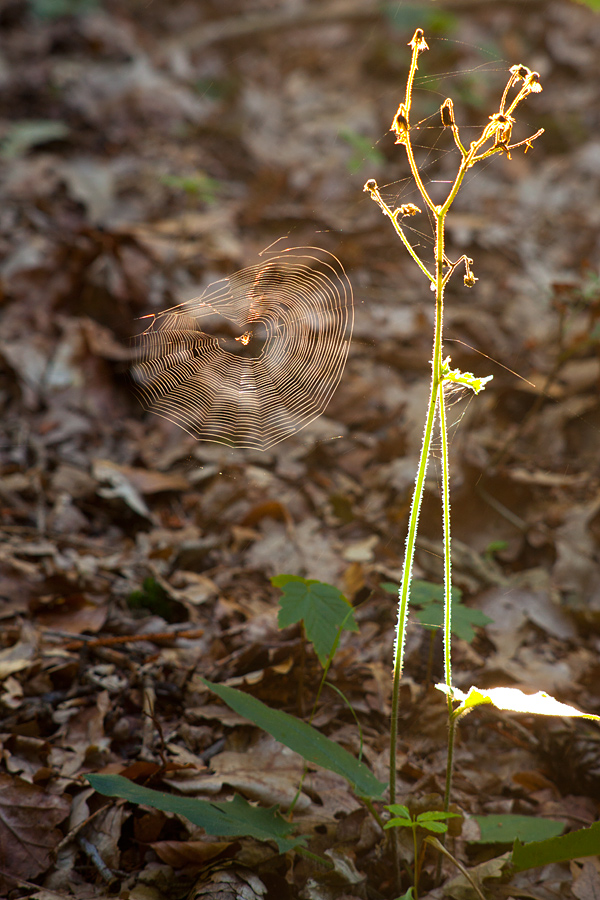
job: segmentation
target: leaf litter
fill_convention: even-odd
[[[88,787],[87,774],[152,765],[135,783],[179,796],[186,782],[219,802],[231,801],[234,787],[248,801],[285,805],[293,794],[299,760],[212,698],[200,679],[226,682],[287,713],[309,715],[322,671],[293,622],[277,630],[278,593],[268,579],[284,573],[331,583],[353,603],[359,633],[344,632],[328,678],[352,706],[361,724],[364,758],[384,781],[395,610],[379,584],[397,580],[421,426],[416,424],[428,380],[430,311],[379,217],[361,193],[365,177],[376,175],[390,196],[410,200],[410,187],[393,151],[386,124],[404,81],[408,31],[402,12],[369,11],[369,31],[351,4],[339,4],[323,24],[311,20],[312,3],[297,3],[300,26],[268,25],[269,5],[253,1],[250,34],[221,39],[249,6],[236,0],[226,7],[159,3],[124,11],[107,2],[41,16],[42,3],[18,3],[3,11],[2,118],[1,246],[0,438],[0,712],[3,894],[41,896],[105,897],[108,882],[76,836],[90,841],[130,897],[163,896],[209,896],[225,875],[206,860],[233,858],[230,895],[346,897],[393,895],[382,838],[338,777],[317,767],[307,775],[295,820],[305,825],[311,849],[335,860],[335,874],[328,882],[297,857],[293,867],[252,841],[220,842],[176,815],[103,799]],[[455,645],[457,685],[549,691],[563,704],[598,713],[598,346],[597,216],[600,170],[590,111],[598,106],[594,12],[561,0],[544,11],[485,4],[441,6],[443,41],[436,42],[463,120],[478,118],[517,45],[550,82],[535,112],[547,131],[533,153],[506,168],[499,159],[471,180],[448,227],[455,246],[477,258],[477,295],[448,297],[448,325],[455,365],[495,377],[484,396],[452,406],[456,580],[467,606],[494,620]],[[324,417],[266,453],[197,443],[163,419],[142,414],[127,380],[137,319],[198,295],[209,283],[256,262],[260,251],[283,236],[332,251],[344,262],[355,292],[356,326],[346,371]],[[485,706],[462,724],[456,767],[456,801],[467,814],[544,815],[575,829],[595,820],[600,800],[599,742],[594,724],[558,719],[541,723]],[[426,683],[431,648],[433,682],[439,678],[436,642],[413,617],[397,766],[405,802],[442,789],[445,706]],[[589,862],[522,873],[514,883],[522,895],[588,898],[597,892],[597,870]],[[325,687],[314,724],[358,757],[360,746],[355,722],[339,693]],[[424,502],[418,577],[439,582],[436,466]],[[484,884],[501,874],[503,862],[480,860],[455,839]],[[426,117],[440,102],[425,70],[418,96]],[[446,150],[433,147],[427,177],[444,178]],[[449,896],[467,896],[459,882],[444,888]]]

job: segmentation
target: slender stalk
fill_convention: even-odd
[[[417,829],[415,825],[412,829],[413,835],[414,863],[414,896],[415,900],[418,900],[418,884],[419,876],[418,853]]]
[[[424,489],[436,411],[437,393],[437,385],[432,378],[428,409],[419,463],[410,512],[401,585],[399,593],[399,604],[395,640],[390,743],[390,803],[396,803],[396,755],[399,707],[399,691],[404,662],[406,624],[409,602],[409,595],[419,515]]]
[[[413,215],[421,211],[411,203],[394,210],[385,202],[374,179],[367,180],[364,188],[389,219],[408,252],[435,289],[435,315],[431,383],[421,450],[410,511],[398,605],[398,617],[395,637],[390,741],[390,803],[396,803],[396,764],[400,687],[404,662],[406,627],[417,532],[433,432],[437,412],[439,416],[442,458],[442,504],[444,555],[444,657],[445,681],[448,691],[449,735],[444,810],[449,809],[456,721],[451,700],[452,677],[451,656],[451,546],[448,436],[443,381],[455,381],[479,392],[487,380],[449,368],[449,360],[443,361],[443,309],[445,284],[462,261],[465,268],[464,284],[470,288],[477,281],[470,267],[473,261],[464,256],[454,263],[445,255],[445,219],[470,166],[496,153],[503,152],[510,158],[510,151],[523,145],[527,150],[543,130],[522,141],[511,145],[512,114],[520,102],[531,93],[540,91],[539,76],[522,65],[514,66],[501,99],[499,111],[490,117],[479,138],[471,143],[467,150],[461,141],[451,99],[447,99],[440,108],[442,124],[450,128],[461,158],[455,179],[443,204],[436,206],[427,192],[413,153],[410,131],[410,115],[413,85],[420,52],[428,49],[422,29],[417,28],[409,44],[412,52],[404,99],[398,107],[390,130],[396,134],[396,143],[404,145],[411,173],[418,189],[435,222],[434,274],[430,272],[411,245],[398,221],[399,216]],[[398,829],[393,829],[392,836],[395,867],[400,888],[400,863]],[[506,110],[511,88],[520,83],[517,93]],[[417,864],[415,847],[415,896],[417,887]]]
[[[442,450],[442,493],[444,536],[444,586],[445,590],[444,607],[444,668],[445,682],[448,688],[452,688],[451,639],[451,545],[450,520],[449,465],[449,457],[443,385],[440,391],[439,402],[440,427]],[[447,699],[449,723],[447,762],[444,801],[444,810],[448,812],[451,793],[454,742],[456,725],[456,720],[453,714],[452,698],[449,691]],[[441,840],[444,843],[445,834]]]

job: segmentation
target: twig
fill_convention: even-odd
[[[143,680],[143,714],[144,712],[142,746],[139,756],[140,759],[154,761],[154,755],[152,749],[154,741],[154,709],[156,697],[152,678],[147,673]]]
[[[97,848],[81,834],[78,834],[76,840],[83,851],[94,865],[110,891],[117,891],[120,887],[120,881],[116,875],[111,871],[102,858]]]
[[[146,641],[154,643],[160,643],[172,641],[178,638],[182,638],[193,639],[201,637],[204,633],[204,629],[194,629],[169,632],[164,632],[148,634],[113,636],[93,639],[82,635],[80,639],[71,642],[65,645],[65,650],[76,650],[80,649],[84,646],[89,648],[106,647]]]

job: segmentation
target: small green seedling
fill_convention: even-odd
[[[150,614],[160,616],[168,622],[174,621],[174,606],[163,586],[151,576],[143,580],[142,588],[132,592],[127,599],[127,604],[131,610],[135,610],[140,612],[140,614]]]
[[[385,808],[395,816],[384,824],[384,828],[404,827],[412,829],[414,853],[413,873],[414,879],[414,898],[418,900],[418,881],[422,859],[419,861],[418,829],[439,834],[447,833],[448,827],[446,821],[451,818],[460,818],[459,814],[453,812],[432,810],[421,813],[416,816],[412,816],[408,807],[398,804],[393,804]]]
[[[165,175],[160,178],[161,183],[176,190],[180,190],[192,197],[200,200],[208,205],[213,204],[217,199],[218,194],[222,187],[221,182],[208,176],[205,172],[197,172],[196,174],[187,176],[171,175]]]

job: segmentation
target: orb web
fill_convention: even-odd
[[[222,443],[232,447],[265,450],[304,428],[324,411],[341,378],[347,358],[353,326],[353,301],[351,285],[341,264],[333,254],[314,248],[291,248],[211,284],[201,296],[152,316],[152,325],[134,339],[136,350],[131,374],[144,407],[178,425],[197,439]]]

